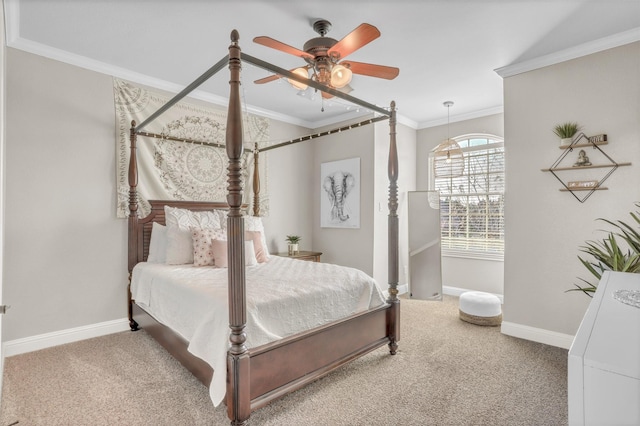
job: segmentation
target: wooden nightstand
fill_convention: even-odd
[[[320,258],[323,253],[314,251],[300,251],[295,254],[290,255],[288,252],[276,253],[275,255],[283,257],[293,258],[301,260],[320,262]]]

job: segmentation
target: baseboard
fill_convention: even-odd
[[[570,349],[574,336],[519,324],[503,321],[501,327],[501,333],[507,335],[532,341],[566,349]]]
[[[129,330],[129,324],[128,319],[120,319],[86,326],[49,333],[8,341],[3,344],[3,354],[5,357],[17,355],[64,344],[101,336],[118,332]],[[398,286],[399,294],[403,294],[408,292],[408,284],[402,284]],[[388,297],[388,291],[383,291],[385,297]]]
[[[129,320],[125,319],[114,320],[55,332],[42,334],[25,338],[17,339],[9,341],[3,343],[3,354],[5,357],[17,355],[47,348],[64,344],[124,331],[129,330]]]
[[[501,332],[506,335],[566,349],[569,349],[575,336],[550,331],[514,323],[502,321]],[[471,290],[455,287],[443,286],[443,294],[459,297],[463,293]],[[501,303],[504,303],[503,295],[499,294],[494,294],[501,299]]]
[[[458,297],[465,292],[470,291],[476,291],[462,288],[447,286],[443,286],[443,294],[454,296]],[[500,299],[501,303],[504,303],[503,296],[504,295],[500,294],[491,293],[489,294],[493,294],[496,296]]]

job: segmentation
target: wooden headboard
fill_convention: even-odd
[[[228,210],[228,204],[224,202],[179,201],[177,200],[148,200],[151,206],[151,210],[149,215],[134,222],[134,226],[129,231],[129,241],[128,245],[129,253],[129,267],[130,273],[136,263],[146,261],[148,255],[152,229],[154,221],[166,226],[164,207],[167,206],[186,209],[194,211],[203,211],[215,209],[222,210]]]

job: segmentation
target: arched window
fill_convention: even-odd
[[[464,173],[457,177],[435,178],[433,171],[433,161],[430,161],[430,189],[438,190],[440,194],[441,224],[442,237],[441,242],[443,255],[502,260],[504,255],[504,213],[505,169],[504,142],[502,138],[492,135],[474,134],[453,138],[461,148],[464,154]]]

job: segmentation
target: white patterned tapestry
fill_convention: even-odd
[[[150,210],[147,200],[226,201],[227,175],[228,158],[225,149],[204,145],[137,136],[138,191],[140,217],[147,216]],[[132,120],[141,123],[168,101],[169,97],[118,79],[114,79],[117,143],[117,218],[128,217],[128,201],[129,193],[128,172],[130,152],[130,129]],[[207,106],[181,101],[168,110],[142,130],[167,136],[221,144],[225,143],[227,111],[221,107]],[[267,119],[245,113],[243,118],[245,149],[244,162],[244,201],[250,205],[253,200],[251,178],[253,171],[253,149],[256,142],[261,149],[269,144],[269,123]],[[260,215],[268,215],[268,196],[267,153],[260,153]]]

